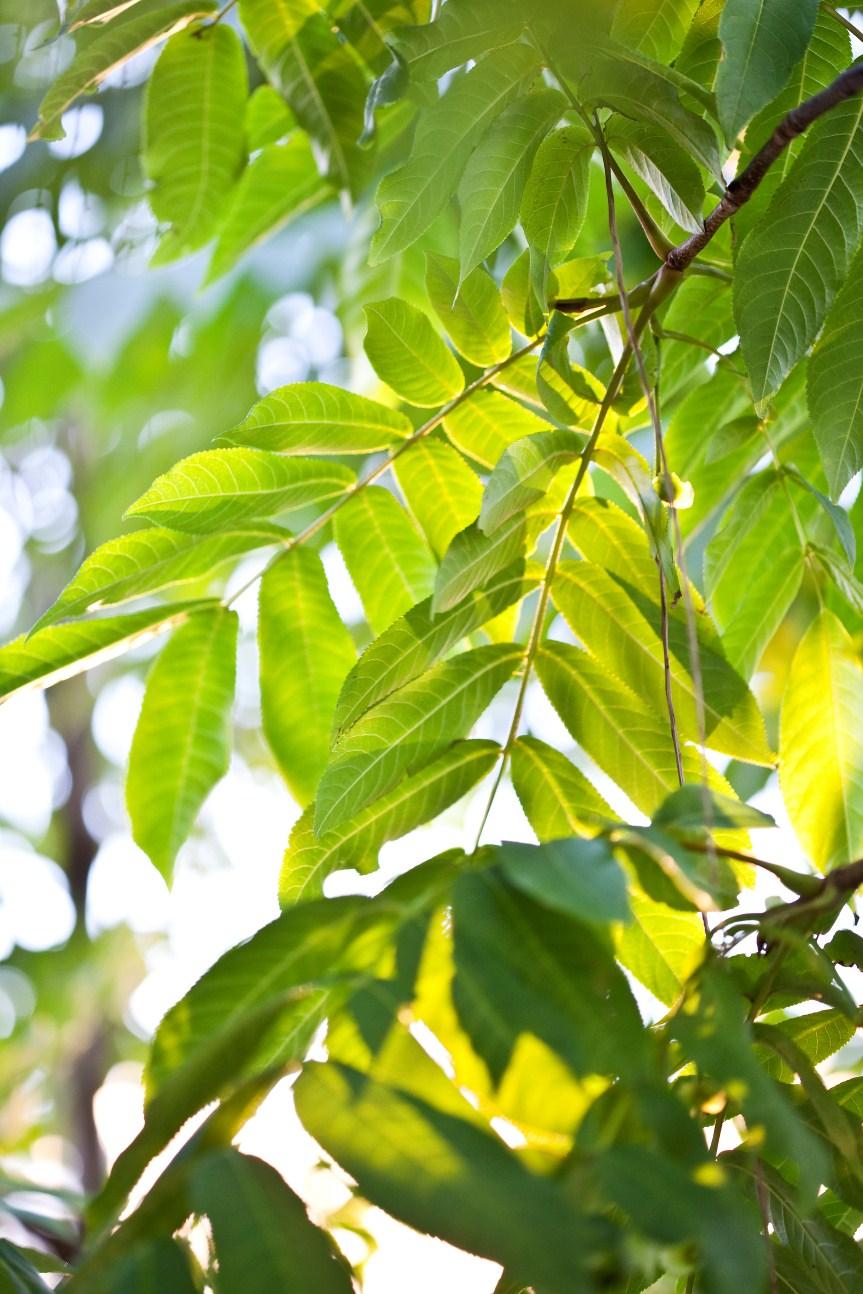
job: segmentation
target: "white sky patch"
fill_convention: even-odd
[[[17,212],[10,218],[0,235],[0,271],[7,282],[19,286],[33,286],[45,280],[49,274],[56,250],[56,236],[52,219],[47,211],[37,208]]]

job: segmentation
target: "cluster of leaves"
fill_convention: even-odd
[[[167,37],[147,90],[146,155],[163,261],[215,242],[209,275],[223,273],[261,236],[335,191],[357,199],[380,173],[370,272],[391,287],[366,304],[365,354],[380,384],[371,398],[314,381],[275,389],[213,443],[162,474],[128,510],[137,527],[96,549],[31,632],[0,650],[0,696],[48,685],[170,633],[150,672],[128,766],[128,806],[135,838],[165,878],[230,756],[238,622],[226,580],[258,550],[261,726],[291,794],[303,808],[284,853],[279,918],[217,962],[163,1020],[149,1051],[145,1124],[88,1208],[88,1243],[68,1289],[351,1290],[352,1273],[279,1176],[229,1143],[286,1067],[304,1067],[295,1089],[299,1117],[365,1196],[407,1223],[502,1264],[500,1291],[707,1290],[851,1291],[863,1281],[863,1102],[857,1077],[828,1089],[816,1067],[853,1038],[860,1010],[836,966],[861,964],[861,942],[847,930],[824,942],[857,884],[863,844],[863,666],[858,651],[863,595],[855,570],[859,510],[839,501],[863,461],[863,319],[859,306],[863,209],[863,95],[839,96],[778,158],[680,272],[674,258],[723,192],[722,165],[739,141],[742,169],[791,108],[830,86],[851,61],[849,35],[830,6],[807,0],[783,8],[742,0],[551,0],[535,15],[513,0],[446,0],[432,21],[425,5],[239,1],[239,22],[264,83],[249,97],[240,34],[207,4],[113,3],[75,10],[76,56],[46,96],[37,131],[50,135],[67,105],[137,51]],[[335,869],[375,870],[381,846],[432,820],[485,781],[487,818],[508,775],[539,844],[482,846],[423,861],[372,899],[322,897]],[[757,860],[749,835],[774,823],[746,800],[778,763],[783,800],[813,872]],[[361,598],[367,630],[360,654],[330,595],[321,548],[336,543]],[[627,293],[614,201],[630,204],[661,267]],[[133,1211],[116,1224],[139,1177],[193,1114],[219,1102]],[[576,759],[529,734],[535,679],[572,737]],[[738,911],[758,865],[799,898],[759,914]],[[214,1247],[206,1272],[174,1236],[191,1215],[209,1217]],[[501,690],[511,720],[503,743],[470,735]],[[0,1264],[22,1288],[43,1288],[22,1254],[3,1249]],[[781,711],[749,686],[765,665],[781,680]],[[644,1026],[632,979],[666,1008],[658,1024]],[[597,770],[631,809],[621,817],[595,786]],[[302,1063],[325,1021],[327,1062]],[[432,1036],[450,1059],[446,1071],[417,1041]]]

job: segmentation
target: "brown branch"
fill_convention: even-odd
[[[666,257],[666,264],[678,271],[684,271],[709,243],[720,229],[753,195],[769,169],[791,143],[819,118],[846,100],[863,92],[863,62],[847,68],[831,84],[790,111],[755,155],[741,174],[729,183],[719,203],[706,218],[702,229],[671,250]]]

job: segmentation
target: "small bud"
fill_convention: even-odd
[[[689,481],[682,481],[675,472],[667,474],[659,474],[653,478],[653,487],[656,493],[663,503],[679,510],[690,508],[694,501],[694,489]]]

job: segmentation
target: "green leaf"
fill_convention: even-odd
[[[809,362],[807,393],[812,426],[832,497],[836,499],[863,464],[863,287],[863,255],[858,254],[826,320],[826,324]]]
[[[371,261],[376,264],[411,245],[425,232],[447,204],[479,139],[508,103],[520,94],[528,77],[538,70],[538,54],[525,44],[512,44],[493,56],[481,60],[467,73],[456,78],[438,102],[422,114],[408,162],[382,180],[376,197],[383,222],[372,240]]]
[[[230,448],[204,451],[183,459],[158,479],[127,511],[127,516],[143,516],[186,532],[209,533],[251,518],[298,511],[324,503],[345,494],[355,478],[351,470],[337,463],[329,464],[316,459],[290,458],[264,451],[242,448]]]
[[[622,44],[636,47],[652,58],[660,62],[672,62],[680,52],[700,0],[626,0],[617,7],[611,31],[613,37]]]
[[[817,1143],[793,1110],[781,1089],[762,1069],[755,1055],[752,1029],[740,1010],[740,998],[727,969],[714,958],[705,963],[697,978],[690,985],[690,993],[669,1021],[669,1034],[681,1044],[682,1055],[694,1061],[704,1075],[725,1086],[732,1085],[749,1128],[761,1128],[766,1134],[767,1149],[781,1159],[789,1158],[796,1164],[803,1188],[814,1197],[823,1169],[823,1159]]]
[[[386,449],[391,445],[410,436],[413,427],[405,414],[369,399],[321,382],[302,382],[277,388],[255,404],[247,416],[237,427],[219,438],[219,443],[251,447],[287,454],[365,454]]]
[[[517,563],[505,569],[484,588],[469,595],[454,608],[437,615],[433,613],[431,598],[427,599],[412,608],[375,639],[362,655],[346,679],[336,709],[334,728],[336,736],[349,727],[373,705],[425,671],[469,634],[499,615],[530,590],[531,582],[525,579],[523,563]]]
[[[362,601],[367,619],[374,633],[378,634],[418,601],[430,594],[435,580],[435,562],[430,550],[411,520],[392,494],[383,487],[371,486],[357,494],[337,514],[334,521],[335,538]]]
[[[610,807],[581,771],[559,751],[534,737],[519,737],[513,747],[511,757],[511,772],[514,789],[531,826],[541,841],[555,840],[596,830],[599,822],[613,819],[615,815]]]
[[[771,816],[752,806],[704,787],[683,786],[670,794],[652,817],[653,824],[674,831],[684,832],[695,829],[731,828],[754,829],[776,828],[776,822]]]
[[[458,187],[461,212],[459,261],[461,277],[466,278],[472,270],[493,253],[508,236],[517,222],[525,186],[536,151],[549,130],[562,115],[567,105],[566,99],[558,90],[544,89],[515,101],[507,107],[480,142]]]
[[[659,606],[621,578],[587,561],[563,564],[559,567],[552,592],[553,601],[577,637],[603,666],[623,682],[658,715],[666,706],[664,657]],[[694,680],[686,626],[675,621],[668,626],[671,687],[681,740],[699,741],[702,721],[707,746],[745,761],[770,765],[773,761],[757,704],[746,684],[704,635],[699,635],[700,691]]]
[[[286,143],[267,143],[250,162],[231,197],[218,230],[217,240],[204,282],[210,284],[232,269],[245,254],[289,223],[303,215],[331,196],[331,191],[320,177],[307,136],[297,131]]]
[[[66,30],[73,32],[84,26],[95,24],[103,24],[118,16],[135,4],[140,0],[82,0],[84,2],[71,6],[73,11],[66,18]]]
[[[460,280],[458,261],[429,252],[426,257],[426,285],[430,301],[445,331],[458,351],[470,362],[482,368],[489,367],[507,358],[511,351],[511,330],[497,286],[485,269],[477,268]]]
[[[148,1163],[195,1112],[211,1101],[229,1094],[248,1078],[267,1074],[302,1058],[323,1018],[377,971],[386,942],[394,935],[394,922],[412,920],[415,909],[410,900],[400,908],[389,905],[386,912],[361,898],[340,898],[307,905],[287,913],[220,958],[162,1020],[151,1046],[147,1063],[144,1127],[116,1161],[108,1182],[93,1206],[100,1220],[110,1222]]]
[[[493,742],[472,740],[456,742],[437,759],[416,773],[400,781],[391,791],[368,806],[339,828],[317,835],[312,828],[313,809],[307,810],[294,826],[284,858],[279,881],[280,904],[285,907],[320,896],[327,876],[338,868],[354,867],[364,872],[375,865],[380,847],[389,840],[397,839],[435,817],[460,799],[492,769],[499,756],[499,747]]]
[[[199,248],[210,240],[219,224],[229,193],[245,162],[244,110],[248,91],[245,56],[239,37],[228,25],[221,23],[193,33],[181,32],[166,43],[150,78],[146,98],[144,168],[151,185],[147,197],[156,219],[167,226],[152,262],[160,265]]]
[[[350,46],[341,42],[331,23],[314,0],[292,0],[274,5],[270,0],[240,0],[239,10],[243,28],[269,80],[285,97],[297,120],[322,151],[325,173],[339,189],[355,190],[366,166],[357,143],[362,132],[366,79],[359,60]]]
[[[591,137],[582,129],[566,126],[549,134],[538,147],[524,190],[521,208],[521,222],[531,250],[532,277],[540,292],[541,303],[545,305],[545,279],[547,267],[558,265],[573,248],[585,220],[589,195],[590,163],[595,145]]]
[[[714,177],[719,178],[721,173],[716,137],[709,123],[685,106],[680,97],[681,88],[697,98],[703,98],[700,88],[662,64],[653,62],[636,51],[619,44],[605,44],[593,48],[585,47],[576,53],[567,49],[563,65],[564,73],[568,72],[570,60],[579,82],[583,101],[602,103],[637,121],[646,121],[665,130],[677,144]]]
[[[591,1281],[588,1271],[591,1250],[597,1242],[592,1225],[578,1210],[571,1196],[553,1179],[534,1174],[494,1136],[407,1093],[375,1083],[347,1066],[308,1064],[294,1090],[298,1112],[305,1127],[356,1181],[363,1195],[403,1222],[472,1252],[500,1262],[551,1294],[587,1294]],[[388,1129],[386,1142],[380,1136],[381,1127]]]
[[[5,1239],[0,1239],[0,1288],[4,1294],[47,1294],[49,1288],[26,1256]]]
[[[489,477],[484,493],[478,526],[484,534],[491,535],[510,519],[544,496],[554,477],[561,468],[580,458],[586,439],[579,433],[567,430],[552,430],[517,441],[506,449]]]
[[[783,697],[780,732],[780,784],[790,820],[807,853],[821,870],[853,860],[863,852],[863,666],[849,635],[835,616],[825,609],[818,615],[797,647]]]
[[[524,14],[513,11],[508,3],[502,7],[499,0],[449,0],[439,13],[434,22],[399,28],[394,32],[391,43],[408,68],[412,81],[436,81],[446,72],[512,41],[519,35],[525,24]]]
[[[363,806],[384,793],[407,771],[414,771],[428,763],[451,742],[466,735],[522,659],[522,648],[513,644],[496,644],[468,651],[438,665],[392,694],[364,715],[339,740],[319,785],[314,828],[319,835],[349,820]]]
[[[738,259],[734,285],[735,315],[755,400],[760,402],[776,391],[815,338],[847,269],[863,228],[863,103],[858,96],[838,106],[814,125],[786,181],[779,187],[761,223],[745,240]]]
[[[483,467],[489,469],[495,466],[506,447],[528,435],[549,430],[549,423],[500,392],[479,389],[470,398],[447,413],[443,422],[445,433],[454,446]]]
[[[859,1246],[817,1214],[802,1210],[787,1182],[771,1165],[761,1162],[755,1167],[746,1155],[734,1153],[733,1164],[735,1172],[748,1179],[750,1192],[760,1191],[766,1198],[775,1238],[799,1259],[807,1283],[802,1287],[805,1291],[814,1288],[820,1294],[852,1294],[863,1275],[863,1260]],[[794,1284],[787,1284],[788,1290],[794,1290]]]
[[[476,522],[456,535],[444,555],[437,573],[432,606],[433,614],[438,615],[455,607],[472,592],[485,586],[498,574],[524,555],[526,544],[525,518],[518,514],[498,528],[492,536],[483,535]]]
[[[799,589],[803,574],[803,556],[788,486],[778,474],[764,471],[746,481],[726,514],[724,522],[707,547],[705,557],[705,583],[709,605],[719,627],[726,656],[745,678],[752,677],[766,646],[785,617]],[[769,563],[762,560],[765,553],[770,553]],[[740,579],[740,571],[746,571],[746,579]]]
[[[0,699],[4,700],[26,690],[46,688],[125,653],[185,621],[190,612],[207,604],[185,602],[150,608],[130,615],[99,618],[47,627],[29,636],[22,635],[0,649]]]
[[[233,529],[214,536],[193,535],[156,527],[148,527],[107,542],[86,558],[76,574],[52,606],[38,621],[32,633],[59,621],[147,595],[180,584],[201,580],[227,561],[259,548],[282,543],[289,538],[288,533],[272,523],[262,522]]]
[[[445,552],[454,536],[476,518],[479,512],[482,495],[482,482],[460,455],[442,440],[423,439],[398,458],[394,465],[394,475],[410,509],[438,557]]]
[[[245,116],[245,127],[248,150],[252,153],[283,140],[296,124],[292,113],[281,95],[270,84],[261,84],[253,91],[247,102]]]
[[[548,842],[538,846],[505,842],[498,849],[495,856],[502,873],[510,884],[544,906],[563,913],[583,923],[603,927],[613,922],[627,923],[630,919],[626,876],[614,856],[611,844],[602,837],[587,839],[574,837]]]
[[[39,108],[39,121],[31,134],[34,139],[56,139],[64,137],[61,116],[80,95],[94,91],[109,74],[117,70],[135,56],[187,25],[197,17],[205,17],[217,8],[213,0],[183,0],[179,3],[165,5],[161,0],[142,0],[130,14],[122,14],[116,19],[93,31],[82,32],[78,38],[75,55],[70,64],[50,86]]]
[[[787,113],[831,83],[852,62],[850,36],[826,6],[819,6],[812,37],[805,52],[777,97],[769,103],[752,119],[745,133],[738,169],[742,171]],[[789,173],[804,144],[805,134],[791,142],[771,166],[746,204],[735,214],[735,229],[740,240],[760,222],[774,193]]]
[[[701,215],[705,194],[701,172],[691,158],[672,140],[664,129],[648,124],[613,118],[607,133],[609,146],[644,182],[679,226],[689,232],[698,232],[702,226]]]
[[[217,960],[162,1020],[152,1042],[146,1068],[147,1112],[169,1087],[171,1081],[193,1065],[198,1055],[207,1055],[220,1035],[228,1035],[244,1021],[271,1006],[279,1015],[269,1017],[270,1028],[255,1045],[235,1054],[232,1073],[235,1079],[301,1057],[314,1030],[329,1008],[348,993],[357,978],[374,972],[392,927],[369,901],[351,896],[301,905],[288,910]]]
[[[856,1032],[856,1023],[834,1007],[823,1010],[819,1010],[778,1022],[773,1026],[800,1048],[812,1065],[817,1065],[836,1053],[852,1039]],[[778,1054],[767,1052],[762,1058],[763,1068],[774,1078],[789,1083],[794,1082],[794,1071]]]
[[[209,1217],[218,1260],[219,1288],[222,1294],[270,1294],[277,1289],[297,1294],[351,1294],[353,1287],[347,1266],[328,1235],[310,1222],[303,1202],[268,1163],[229,1148],[205,1155],[197,1165],[191,1180],[190,1198],[195,1211]]]
[[[620,927],[616,936],[616,955],[621,964],[664,1005],[671,1006],[678,1001],[684,985],[700,964],[705,952],[705,934],[701,916],[697,912],[677,910],[653,899],[634,887],[629,888],[629,902],[631,917],[629,924]]]
[[[258,636],[262,722],[266,738],[293,796],[302,806],[310,802],[329,754],[329,732],[341,686],[356,657],[353,641],[330,597],[326,575],[319,556],[312,550],[298,547],[282,556],[266,570],[260,585]]]
[[[580,650],[564,643],[548,643],[538,654],[537,671],[544,689],[572,735],[603,771],[617,783],[643,813],[652,813],[678,783],[674,754],[666,716],[655,715],[631,690],[611,676],[602,665]],[[691,747],[683,750],[684,773],[688,781],[700,782],[702,772],[701,759]]]
[[[236,613],[218,608],[193,615],[178,629],[155,662],[148,678],[144,700],[130,751],[126,795],[133,837],[164,877],[169,878],[178,849],[186,839],[209,792],[228,770],[231,747],[230,713],[234,695],[238,622]]]
[[[366,353],[377,375],[405,400],[420,407],[435,407],[459,395],[464,387],[464,377],[458,362],[435,331],[426,315],[406,301],[393,297],[365,307],[367,330],[364,344]]]
[[[781,91],[795,65],[803,56],[813,31],[818,10],[818,0],[802,0],[790,7],[766,3],[762,0],[726,0],[718,28],[724,51],[716,82],[716,97],[720,121],[727,138],[732,141],[757,111]]]
[[[647,1054],[646,1039],[632,994],[602,932],[538,903],[506,882],[495,868],[460,875],[454,888],[452,912],[456,970],[452,996],[462,1024],[497,1085],[509,1063],[518,1034],[530,1031],[558,1053],[575,1074],[622,1074],[631,1078],[643,1069]]]
[[[172,1294],[195,1294],[197,1287],[193,1274],[188,1250],[177,1241],[161,1236],[136,1245],[125,1254],[121,1254],[101,1272],[98,1287],[100,1294],[135,1294],[161,1290],[170,1290]]]
[[[664,1246],[679,1245],[694,1240],[698,1248],[699,1268],[704,1274],[703,1288],[714,1294],[734,1294],[750,1282],[755,1290],[763,1288],[766,1271],[764,1240],[760,1234],[758,1210],[738,1197],[719,1173],[719,1181],[699,1182],[698,1168],[711,1169],[703,1160],[701,1165],[685,1164],[649,1146],[617,1144],[599,1157],[597,1172],[600,1188],[617,1210],[621,1210],[635,1230]],[[734,1236],[734,1246],[729,1246],[729,1236]]]

